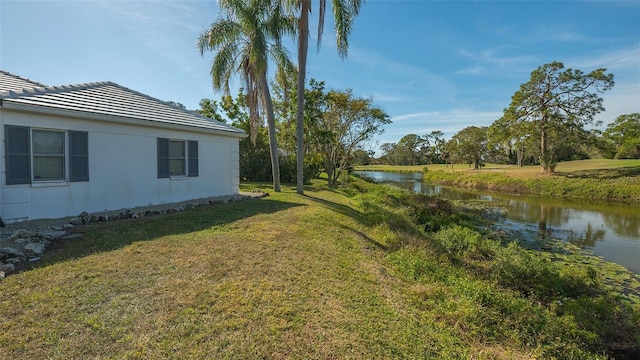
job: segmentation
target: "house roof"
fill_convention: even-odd
[[[17,76],[2,70],[0,70],[0,92],[5,91],[21,91],[22,89],[40,87],[46,87],[43,84],[27,79]]]
[[[46,113],[108,121],[165,127],[173,127],[188,128],[193,131],[211,132],[238,137],[246,137],[245,131],[178,107],[174,105],[111,82],[98,82],[74,85],[56,86],[46,86],[14,75],[0,70],[0,101],[3,108]]]

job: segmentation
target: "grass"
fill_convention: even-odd
[[[620,160],[594,159],[590,160],[571,161],[559,163],[554,174],[546,174],[542,173],[539,166],[531,166],[519,167],[512,165],[505,165],[487,164],[482,170],[474,170],[466,165],[457,164],[453,166],[441,164],[422,166],[370,166],[357,168],[357,170],[413,172],[426,170],[424,177],[426,181],[452,186],[472,188],[502,192],[557,197],[579,198],[595,200],[620,201],[632,203],[640,202],[640,160]]]
[[[569,358],[598,358],[600,333],[595,329],[587,329],[576,319],[575,300],[560,310],[552,309],[545,299],[531,298],[485,275],[481,259],[473,256],[497,252],[468,230],[449,230],[461,237],[473,236],[474,243],[449,253],[446,248],[454,245],[431,240],[418,223],[432,216],[447,218],[438,224],[472,222],[445,203],[419,212],[416,204],[430,205],[423,200],[406,203],[407,192],[355,180],[337,192],[317,182],[305,189],[306,196],[297,195],[293,186],[263,199],[204,207],[162,216],[79,227],[82,238],[61,242],[37,264],[0,282],[0,358],[59,359],[81,358],[148,359],[162,358],[183,359],[276,359],[467,358],[490,359]],[[242,186],[266,190],[266,185],[253,184]]]
[[[556,167],[556,174],[580,174],[597,173],[603,171],[611,175],[611,170],[621,171],[621,175],[628,171],[628,175],[632,175],[640,173],[640,159],[621,160],[605,159],[591,159],[584,160],[560,162]],[[412,172],[422,172],[426,166],[430,170],[435,170],[451,172],[477,172],[471,167],[465,164],[430,164],[426,165],[394,166],[392,165],[379,165],[357,166],[355,170],[368,171]],[[513,165],[491,164],[486,164],[482,170],[508,173],[511,177],[526,178],[533,176],[542,177],[547,176],[542,173],[540,165],[531,165],[520,167]]]

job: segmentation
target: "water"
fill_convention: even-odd
[[[517,231],[534,241],[543,237],[552,237],[573,243],[608,261],[617,263],[624,266],[636,274],[640,274],[640,206],[618,203],[570,200],[551,198],[507,195],[496,193],[466,191],[461,189],[423,183],[422,173],[357,172],[360,176],[383,182],[389,182],[414,192],[440,196],[457,200],[470,200],[477,199],[506,202],[508,211],[499,227],[506,229]]]

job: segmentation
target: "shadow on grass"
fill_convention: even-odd
[[[349,217],[356,219],[359,223],[364,223],[365,219],[363,214],[357,210],[345,205],[330,201],[320,198],[305,194],[305,198],[321,204],[330,209],[334,211]]]
[[[618,178],[623,177],[636,176],[640,175],[640,166],[630,166],[626,167],[601,169],[591,169],[565,173],[566,172],[556,172],[555,175],[564,176],[568,178],[585,178],[608,179]]]
[[[333,211],[354,219],[361,224],[365,225],[369,225],[365,215],[358,211],[346,205],[340,204],[305,194],[306,198],[315,202],[317,202],[330,209]],[[364,233],[358,230],[348,226],[344,225],[338,225],[341,227],[354,233],[367,242],[371,244],[378,249],[387,250],[388,247],[373,239]]]
[[[80,233],[82,237],[55,240],[42,257],[41,261],[25,265],[19,272],[46,266],[56,263],[97,253],[115,250],[136,242],[153,240],[165,236],[186,234],[229,224],[239,220],[262,214],[270,214],[303,205],[294,203],[272,200],[254,199],[224,204],[214,204],[180,212],[135,219],[121,220],[113,222],[84,225],[73,229],[71,233]]]

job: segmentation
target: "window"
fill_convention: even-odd
[[[157,138],[158,169],[158,178],[168,178],[174,176],[186,176],[193,177],[198,176],[198,141],[191,141]]]
[[[20,184],[27,184],[43,181],[89,181],[88,166],[88,132],[39,129],[33,129],[26,127],[6,125],[5,130],[5,143],[6,181],[7,185]]]
[[[186,152],[185,147],[185,142],[181,141],[169,140],[169,172],[171,176],[176,176],[185,175],[185,156]]]
[[[33,130],[32,134],[33,168],[33,173],[34,181],[57,180],[65,180],[65,145],[64,132],[57,131]]]

